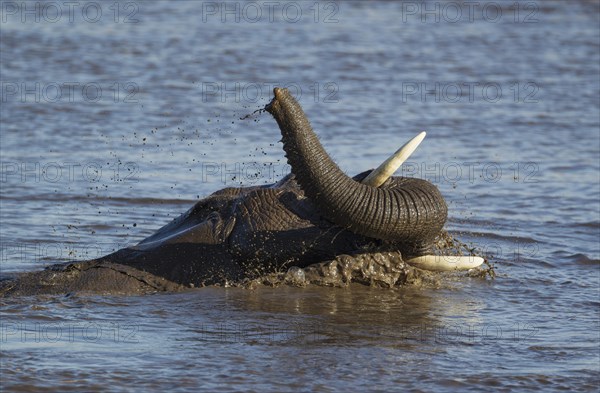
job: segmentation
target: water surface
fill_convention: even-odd
[[[5,299],[2,303],[2,389],[8,391],[155,390],[262,391],[419,390],[423,391],[540,390],[597,391],[599,380],[600,190],[599,167],[600,41],[598,2],[586,1],[481,2],[470,18],[468,6],[457,2],[460,18],[446,4],[430,2],[286,2],[270,14],[265,3],[229,3],[229,14],[221,3],[157,2],[83,3],[74,10],[72,23],[65,5],[59,19],[51,9],[38,8],[39,21],[11,2],[3,2],[0,42],[2,79],[0,228],[2,273],[34,270],[58,262],[96,257],[137,242],[189,208],[193,202],[222,187],[272,183],[288,173],[276,123],[266,114],[239,119],[268,103],[274,85],[293,87],[327,150],[350,175],[375,166],[407,139],[425,129],[429,136],[403,169],[405,175],[427,178],[439,187],[449,203],[448,229],[494,262],[498,277],[494,280],[456,276],[441,277],[440,288],[372,288],[353,284],[349,287],[205,288],[183,293],[138,297],[82,296]]]

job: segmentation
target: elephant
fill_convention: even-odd
[[[273,98],[263,110],[271,114],[280,128],[284,150],[292,173],[274,184],[241,188],[224,188],[199,201],[187,211],[139,243],[94,260],[53,265],[39,272],[23,273],[0,282],[0,293],[27,295],[43,293],[55,294],[77,292],[136,294],[165,291],[175,291],[208,285],[230,285],[275,274],[283,274],[292,281],[320,277],[322,282],[330,274],[344,276],[342,281],[383,282],[391,286],[400,284],[426,270],[463,270],[472,268],[484,262],[480,257],[459,257],[450,261],[444,256],[432,255],[438,240],[446,234],[443,228],[447,218],[447,205],[436,185],[422,179],[390,176],[423,138],[422,134],[374,171],[366,171],[353,177],[346,175],[329,156],[318,139],[300,105],[287,89],[275,88]]]

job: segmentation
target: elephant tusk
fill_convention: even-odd
[[[384,183],[388,178],[392,176],[397,169],[401,166],[416,149],[426,136],[426,132],[423,131],[405,144],[399,149],[376,169],[371,172],[361,183],[374,187],[378,187]]]
[[[413,266],[424,270],[435,271],[449,271],[468,270],[479,266],[484,262],[484,258],[473,256],[454,256],[426,255],[407,260],[406,263]]]

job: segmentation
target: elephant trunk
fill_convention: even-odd
[[[276,120],[283,136],[282,140],[288,161],[297,180],[307,197],[311,199],[324,216],[338,225],[358,234],[378,239],[408,244],[421,245],[431,242],[441,231],[447,216],[447,208],[443,198],[435,186],[424,180],[403,178],[391,187],[379,188],[360,183],[347,176],[331,159],[319,141],[301,107],[286,89],[274,88],[275,97],[265,108]]]

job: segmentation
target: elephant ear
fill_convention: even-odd
[[[194,207],[172,222],[161,228],[156,233],[140,242],[135,246],[130,248],[137,250],[144,251],[151,250],[163,245],[184,244],[182,243],[213,245],[223,243],[235,226],[235,216],[229,216],[224,220],[219,212],[213,211],[207,214],[197,212],[196,205]],[[201,218],[196,216],[202,214]]]
[[[275,118],[281,131],[284,151],[298,182],[307,196],[312,200],[323,215],[335,223],[355,233],[373,238],[413,245],[418,248],[431,243],[440,232],[446,220],[447,214],[447,206],[438,189],[427,181],[416,179],[399,188],[388,189],[360,183],[345,175],[329,156],[320,143],[301,107],[286,89],[274,88],[274,99],[264,108]]]

